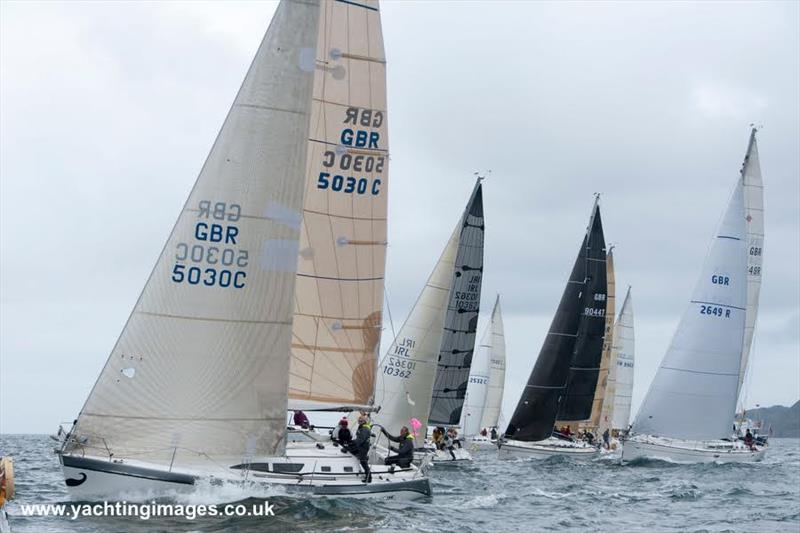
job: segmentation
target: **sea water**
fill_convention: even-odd
[[[581,531],[800,532],[800,439],[771,439],[766,459],[760,463],[684,465],[648,460],[622,466],[609,457],[583,462],[560,458],[544,459],[498,459],[496,449],[484,448],[474,451],[473,463],[432,467],[430,473],[434,497],[417,501],[365,500],[291,497],[279,490],[261,489],[256,494],[237,487],[200,487],[197,493],[164,500],[184,504],[241,503],[249,506],[269,501],[275,516],[253,517],[158,518],[82,517],[25,517],[21,505],[70,502],[56,456],[52,453],[54,442],[43,435],[1,435],[0,454],[14,456],[17,497],[6,506],[13,533],[35,532],[178,531],[392,531],[400,529],[422,532],[471,531]]]

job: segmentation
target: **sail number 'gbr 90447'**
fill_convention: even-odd
[[[204,200],[199,202],[197,218],[193,230],[194,239],[190,242],[178,242],[175,249],[175,262],[171,274],[172,282],[210,287],[231,288],[240,289],[245,287],[246,273],[244,269],[249,263],[249,252],[238,247],[239,228],[235,223],[241,218],[241,205]]]
[[[380,133],[359,129],[359,126],[379,128],[383,123],[384,117],[381,111],[351,107],[345,111],[343,123],[346,127],[342,129],[339,139],[340,144],[336,150],[328,150],[323,153],[322,166],[329,170],[321,171],[318,177],[317,188],[358,195],[378,195],[381,191],[381,179],[379,175],[384,169],[386,156],[379,153]],[[372,178],[364,174],[376,174]],[[358,153],[360,149],[368,153]]]

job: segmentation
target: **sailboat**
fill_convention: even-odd
[[[287,429],[286,414],[289,407],[335,411],[373,410],[375,365],[380,338],[386,239],[388,145],[386,119],[385,63],[378,1],[371,0],[322,2],[282,0],[188,199],[119,338],[77,418],[57,450],[70,496],[85,499],[192,491],[200,481],[279,486],[302,495],[412,498],[431,495],[429,479],[415,467],[395,469],[375,464],[368,484],[357,460],[320,436]]]
[[[378,377],[376,403],[381,410],[373,415],[373,421],[395,435],[403,425],[418,433],[415,437],[415,447],[424,453],[426,429],[431,419],[455,425],[459,423],[474,348],[483,266],[483,244],[484,222],[481,178],[476,183],[461,217],[416,302],[381,362]],[[435,453],[434,461],[448,461],[453,459],[448,452]],[[467,450],[457,448],[454,452],[459,460],[470,459]]]
[[[461,425],[464,437],[470,442],[481,444],[491,444],[490,431],[496,431],[501,408],[505,377],[505,343],[499,296],[498,294],[494,305],[490,320],[482,337],[471,368]]]
[[[555,420],[586,420],[591,412],[603,346],[607,293],[606,250],[598,199],[596,196],[591,213],[590,220],[571,274],[537,360],[501,442],[499,443],[501,456],[527,456],[545,458],[555,455],[578,457],[591,457],[598,453],[595,447],[554,432]]]
[[[734,416],[742,369],[743,344],[747,322],[748,282],[747,222],[744,193],[744,175],[738,179],[724,215],[713,239],[693,295],[633,424],[630,437],[623,442],[622,461],[629,461],[642,457],[660,458],[680,462],[746,462],[760,460],[766,451],[760,446],[749,447],[731,437],[731,422]]]

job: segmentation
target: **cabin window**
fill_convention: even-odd
[[[250,464],[239,464],[229,467],[232,469],[244,470],[248,470],[260,472],[269,472],[269,463],[252,463]]]
[[[322,472],[331,472],[331,467],[329,466],[322,466],[321,469]]]
[[[344,472],[353,472],[353,467],[349,466],[346,466],[343,468]]]
[[[296,473],[301,471],[303,467],[303,463],[273,463],[273,472],[278,473]]]

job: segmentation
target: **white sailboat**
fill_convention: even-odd
[[[330,410],[371,409],[381,318],[386,237],[387,147],[385,66],[378,1],[282,1],[181,214],[109,358],[71,430],[62,441],[58,454],[71,497],[86,499],[192,491],[197,483],[207,479],[238,484],[279,485],[290,491],[311,495],[418,497],[431,494],[429,481],[417,468],[395,469],[374,465],[371,483],[365,483],[358,460],[314,433],[287,430],[286,409],[299,407]]]
[[[471,356],[474,345],[474,332],[477,319],[483,259],[483,223],[482,188],[480,178],[476,183],[466,207],[458,223],[409,315],[380,363],[375,402],[381,409],[371,417],[374,422],[395,435],[403,425],[420,432],[414,437],[419,458],[428,451],[435,462],[453,460],[449,453],[437,452],[424,442],[429,421],[440,355],[446,350],[453,356]],[[448,398],[446,406],[455,405],[448,412],[457,421],[460,417],[461,406],[457,404],[466,390],[466,375],[452,389],[454,393]],[[468,450],[458,448],[454,451],[459,460],[469,460]]]
[[[505,342],[499,294],[495,302],[489,323],[481,339],[476,359],[474,359],[470,373],[470,381],[468,386],[462,425],[465,437],[472,443],[492,445],[491,431],[494,431],[496,436],[502,401],[505,378]],[[481,434],[485,429],[486,435]]]
[[[750,448],[731,437],[731,422],[734,416],[741,371],[742,348],[745,332],[748,285],[747,280],[747,233],[743,181],[740,177],[712,243],[690,302],[632,426],[631,436],[623,442],[622,461],[629,461],[643,457],[659,458],[680,462],[740,462],[761,460],[765,450],[757,446]]]

